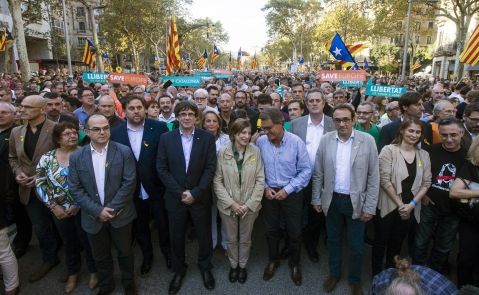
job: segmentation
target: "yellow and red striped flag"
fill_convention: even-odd
[[[0,40],[0,52],[6,51],[5,50],[6,46],[7,36],[6,31],[4,31],[1,33]]]
[[[251,69],[257,69],[258,65],[256,57],[256,53],[255,53],[251,61]]]
[[[368,47],[364,44],[359,43],[359,44],[350,45],[346,45],[347,48],[353,57],[354,57],[362,50]],[[345,68],[350,67],[354,65],[354,63],[344,61],[340,61],[339,64],[341,67]]]
[[[204,53],[200,56],[196,63],[197,67],[199,68],[203,68],[208,58],[208,53],[206,49],[205,49]]]
[[[84,52],[82,61],[85,65],[86,64],[92,68],[95,68],[96,64],[95,62],[96,56],[96,50],[94,47],[93,43],[89,40],[87,39],[85,42]]]
[[[219,53],[220,54],[218,49],[215,44],[213,47],[213,51],[210,57],[210,65],[213,65],[216,60],[219,57]]]
[[[178,33],[176,25],[176,19],[174,15],[171,18],[170,23],[167,44],[167,50],[166,52],[167,56],[166,67],[167,75],[171,75],[174,71],[180,69],[180,59],[179,46]]]
[[[461,54],[460,57],[460,62],[474,66],[479,60],[479,24],[473,32],[469,40],[468,41],[464,50]]]

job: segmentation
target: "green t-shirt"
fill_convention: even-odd
[[[370,134],[375,140],[377,146],[379,143],[380,129],[375,124],[371,124],[371,127],[367,130],[363,129],[359,123],[357,121],[354,126],[354,129],[357,130]]]

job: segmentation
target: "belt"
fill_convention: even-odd
[[[345,198],[350,198],[350,195],[349,194],[345,194],[334,192],[333,191],[333,196]]]

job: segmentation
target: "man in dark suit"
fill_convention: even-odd
[[[216,153],[214,136],[203,130],[194,128],[199,114],[198,108],[189,102],[183,101],[175,106],[175,116],[179,123],[179,128],[162,135],[160,139],[157,162],[156,163],[159,176],[166,188],[165,199],[166,208],[168,211],[169,225],[171,236],[172,266],[175,274],[169,286],[169,294],[176,294],[181,288],[182,280],[186,273],[185,254],[185,237],[188,215],[191,217],[198,240],[199,247],[198,256],[198,264],[201,271],[205,289],[214,289],[215,281],[211,271],[211,263],[212,249],[210,208],[211,202],[210,187],[216,166]]]
[[[45,111],[46,105],[46,101],[43,97],[36,95],[31,95],[24,98],[19,106],[21,117],[27,123],[21,126],[15,127],[11,132],[9,140],[9,162],[18,184],[18,192],[20,201],[26,208],[33,225],[33,229],[38,238],[43,260],[42,266],[34,273],[30,276],[29,281],[34,282],[39,280],[43,277],[54,267],[59,263],[57,255],[58,241],[58,236],[55,230],[51,213],[48,209],[38,198],[32,189],[35,184],[35,169],[42,155],[54,148],[52,137],[54,122],[46,118]],[[17,229],[22,235],[29,234],[29,221],[24,216],[16,215],[18,228]],[[27,236],[25,240],[29,240]]]
[[[411,117],[415,117],[420,119],[424,110],[423,102],[422,97],[419,93],[415,92],[407,92],[400,97],[399,102],[399,106],[402,114],[401,118],[388,124],[381,128],[378,149],[378,153],[386,145],[391,144],[396,137],[401,125],[404,118]],[[432,132],[430,124],[423,121],[424,136],[421,145],[428,145],[432,144]]]
[[[462,140],[462,144],[466,150],[468,150],[472,142],[477,136],[479,133],[479,103],[474,102],[470,104],[465,108],[463,118],[465,131]]]
[[[156,161],[158,149],[158,145],[161,134],[168,132],[167,123],[146,119],[146,101],[141,97],[133,95],[128,95],[125,99],[125,112],[127,121],[111,131],[111,140],[112,140],[130,147],[136,159],[137,178],[138,180],[134,201],[138,216],[134,224],[135,237],[141,249],[143,256],[143,260],[141,268],[141,274],[147,274],[151,269],[153,258],[153,250],[149,222],[150,224],[150,215],[153,215],[158,231],[160,247],[169,269],[171,267],[168,225],[168,220],[163,197],[164,191],[164,187],[158,176],[156,169]],[[100,100],[104,100],[103,96]]]
[[[125,294],[137,294],[134,278],[134,260],[132,248],[132,222],[135,218],[136,214],[133,197],[137,183],[134,157],[129,147],[110,141],[110,128],[107,118],[100,114],[94,114],[86,119],[85,126],[91,140],[90,144],[75,151],[70,157],[69,176],[70,189],[81,208],[82,227],[87,233],[98,271],[100,294],[109,294],[115,289],[113,279],[113,262],[111,254],[111,247],[112,241],[118,253],[118,261],[122,274],[122,282],[125,288]]]

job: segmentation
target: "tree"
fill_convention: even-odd
[[[20,68],[22,76],[22,81],[27,82],[31,79],[31,70],[28,55],[26,43],[25,38],[25,32],[24,23],[22,17],[22,12],[21,8],[22,2],[21,0],[8,0],[9,7],[12,15],[14,29],[13,34],[16,42],[18,54],[19,56]]]
[[[319,20],[321,9],[319,1],[313,0],[269,0],[267,4],[261,9],[266,12],[266,21],[268,28],[269,38],[272,40],[277,40],[284,38],[283,42],[289,42],[293,50],[297,50],[299,48],[301,53],[303,53],[303,41],[311,42],[313,30]]]
[[[437,17],[444,17],[452,21],[456,26],[456,45],[457,43],[454,73],[457,80],[463,77],[464,65],[459,60],[460,55],[464,49],[467,35],[470,24],[472,20],[477,14],[479,11],[479,0],[428,0],[427,4],[437,12]]]

